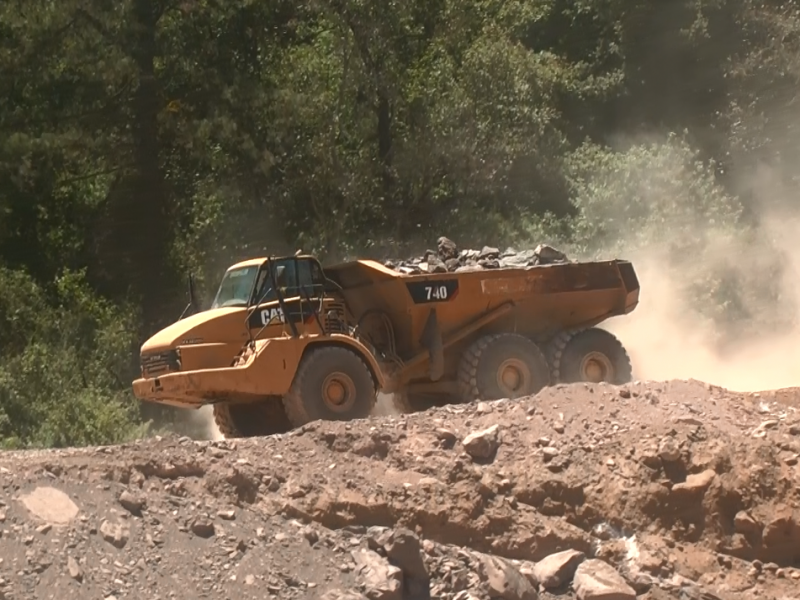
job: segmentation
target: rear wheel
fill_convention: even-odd
[[[485,336],[473,343],[463,354],[459,366],[458,382],[463,401],[469,402],[477,399],[488,400],[504,398],[517,398],[535,394],[550,383],[550,374],[546,358],[536,343],[526,337],[516,334],[505,333]]]
[[[273,397],[266,400],[253,403],[221,403],[213,405],[214,420],[220,432],[225,438],[250,437],[256,437],[288,432],[292,427],[279,397]]]
[[[358,355],[349,349],[333,346],[312,348],[302,360],[289,393],[282,400],[290,421],[296,427],[315,420],[329,420],[344,421],[368,417],[376,404],[377,393],[374,381],[368,367]]]
[[[576,332],[561,333],[551,341],[548,350],[552,375],[555,381],[563,383],[590,382],[594,383],[605,382],[620,386],[632,380],[632,368],[630,358],[620,341],[608,331],[597,328],[591,328]]]

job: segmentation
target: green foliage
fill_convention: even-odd
[[[698,255],[709,245],[711,237],[736,233],[744,209],[738,199],[729,195],[716,181],[713,163],[704,163],[685,139],[671,135],[661,142],[635,145],[623,152],[615,152],[592,143],[584,144],[567,158],[565,171],[572,192],[571,197],[581,217],[575,222],[573,235],[583,251],[600,250],[604,252],[638,251],[655,246],[664,246],[669,253],[676,256]]]
[[[694,313],[712,329],[721,343],[746,335],[754,335],[789,326],[794,311],[781,302],[782,287],[781,272],[785,266],[767,231],[744,218],[744,205],[717,183],[714,162],[704,162],[684,138],[672,134],[661,141],[633,145],[624,151],[616,151],[588,142],[566,157],[564,172],[570,184],[572,202],[578,211],[572,218],[560,221],[549,218],[532,220],[528,226],[528,237],[562,244],[573,256],[589,259],[599,259],[610,256],[626,256],[651,270],[655,265],[664,278],[672,282],[674,297],[680,299],[686,311]]]
[[[118,308],[94,296],[80,273],[65,273],[47,288],[40,287],[25,273],[2,268],[0,272],[0,442],[6,446],[60,446],[106,443],[126,440],[145,431],[137,424],[138,408],[129,392],[128,369],[130,352],[134,349],[135,315],[125,308]]]

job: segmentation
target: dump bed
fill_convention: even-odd
[[[324,268],[327,277],[339,284],[350,309],[358,319],[377,310],[383,312],[393,325],[398,354],[406,359],[421,349],[420,339],[432,308],[436,310],[438,324],[444,337],[465,326],[505,303],[513,303],[514,307],[503,317],[492,322],[485,331],[514,331],[535,337],[552,335],[559,331],[593,326],[611,317],[630,313],[638,305],[639,283],[632,264],[624,260],[566,263],[514,268],[484,269],[456,272],[406,275],[371,260],[358,260]]]

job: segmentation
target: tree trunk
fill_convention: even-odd
[[[377,126],[378,148],[378,156],[382,171],[382,176],[384,192],[388,200],[392,190],[393,179],[391,171],[392,167],[392,162],[391,151],[393,142],[391,128],[391,107],[389,99],[387,95],[384,91],[379,89],[377,95],[378,102],[377,107]]]
[[[171,237],[173,233],[173,223],[166,184],[160,161],[161,152],[158,127],[159,99],[158,83],[155,74],[157,12],[152,0],[135,0],[132,11],[132,45],[130,53],[138,68],[139,80],[131,100],[133,156],[134,172],[128,184],[112,196],[110,210],[110,246],[113,250],[114,263],[106,266],[118,287],[130,288],[140,296],[145,331],[153,331],[176,319],[170,300],[181,281],[176,281],[170,259]]]

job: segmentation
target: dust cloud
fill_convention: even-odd
[[[376,404],[371,414],[373,416],[397,416],[401,414],[401,411],[393,404],[393,395],[389,394],[379,393],[378,395]]]
[[[197,440],[214,441],[219,441],[225,439],[217,427],[214,418],[212,405],[206,405],[196,410],[190,409],[180,409],[178,414],[181,432]]]
[[[755,236],[722,240],[700,256],[692,257],[698,268],[710,275],[723,269],[740,286],[735,292],[751,297],[749,307],[744,300],[744,318],[732,323],[706,318],[702,315],[733,301],[730,297],[719,298],[719,307],[697,301],[697,292],[691,293],[686,283],[693,275],[670,266],[670,256],[657,249],[635,251],[625,257],[632,261],[639,277],[641,287],[639,307],[629,315],[612,319],[602,326],[618,336],[629,351],[634,368],[634,378],[642,380],[695,379],[741,392],[752,392],[800,386],[800,290],[800,215],[784,211],[766,212],[760,216]],[[774,287],[775,293],[758,295],[758,285]],[[698,234],[708,236],[710,226],[697,223]]]
[[[213,415],[213,406],[208,405],[198,409],[196,417],[198,421],[202,424],[203,428],[204,439],[216,441],[223,440],[224,437],[216,425]]]

